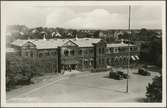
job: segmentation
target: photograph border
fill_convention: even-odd
[[[28,107],[72,107],[77,107],[75,106],[84,107],[123,107],[127,106],[132,107],[136,106],[139,107],[165,107],[166,105],[166,8],[165,1],[107,1],[109,0],[105,1],[2,1],[1,4],[1,105],[4,107]],[[95,5],[99,4],[100,5],[104,5],[101,3],[105,3],[105,5],[149,5],[162,5],[163,9],[162,10],[162,53],[162,70],[163,76],[162,74],[163,84],[163,92],[162,103],[53,103],[25,103],[6,103],[6,90],[5,85],[6,77],[5,79],[6,55],[6,37],[5,39],[6,31],[6,4],[7,6],[9,2],[12,3],[19,3],[20,5],[33,6],[39,5],[42,6],[54,6],[58,5],[57,6],[63,5],[61,6],[73,5]],[[67,3],[68,2],[70,4],[64,4],[65,2]],[[111,3],[112,2],[112,4],[108,4]]]

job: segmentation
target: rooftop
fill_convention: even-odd
[[[97,38],[76,38],[78,39],[74,38],[76,39],[45,39],[47,40],[40,39],[36,40],[38,39],[34,39],[24,40],[18,39],[10,44],[12,44],[12,45],[21,47],[21,45],[22,47],[25,43],[30,42],[32,43],[37,46],[35,47],[38,49],[53,49],[58,47],[59,46],[63,46],[66,42],[71,41],[80,47],[93,47],[93,43],[96,43],[100,42],[101,39]]]
[[[128,44],[130,45],[123,43],[115,43],[113,44],[107,44],[107,47],[123,47],[134,46],[136,45]]]

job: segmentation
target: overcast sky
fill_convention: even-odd
[[[84,28],[89,29],[127,29],[128,27],[128,7],[127,5],[123,5],[121,6],[69,6],[64,7],[66,6],[46,7],[30,7],[13,6],[7,7],[7,24],[10,25],[17,24],[21,25],[25,25],[29,27],[37,27],[41,26],[48,27],[56,27],[73,28],[80,29]],[[153,6],[145,5],[138,5],[136,6],[132,6],[131,21],[131,28],[136,29],[146,28],[153,29],[160,29],[162,24],[162,10],[160,5],[151,5]]]

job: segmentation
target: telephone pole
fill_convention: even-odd
[[[128,35],[129,33],[128,44],[128,58],[127,71],[127,77],[128,75],[129,77],[129,73],[130,69],[129,70],[130,66],[129,67],[130,63],[130,44],[129,46],[130,42],[131,31],[130,28],[130,22],[131,10],[131,6],[129,4],[129,14],[128,27],[128,33],[129,31]],[[129,86],[129,79],[128,81],[129,78],[128,76],[127,80],[126,85],[126,91],[128,94]]]

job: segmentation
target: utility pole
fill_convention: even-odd
[[[129,67],[130,63],[130,44],[129,46],[130,42],[131,31],[130,28],[130,22],[131,10],[131,6],[129,4],[129,15],[128,26],[128,30],[129,34],[128,32],[129,36],[128,42],[129,40],[128,45],[128,58],[127,71],[127,75],[129,75],[130,68],[129,70],[130,66]],[[126,87],[126,92],[128,93],[129,86],[129,82],[128,79],[130,78],[127,78]]]

